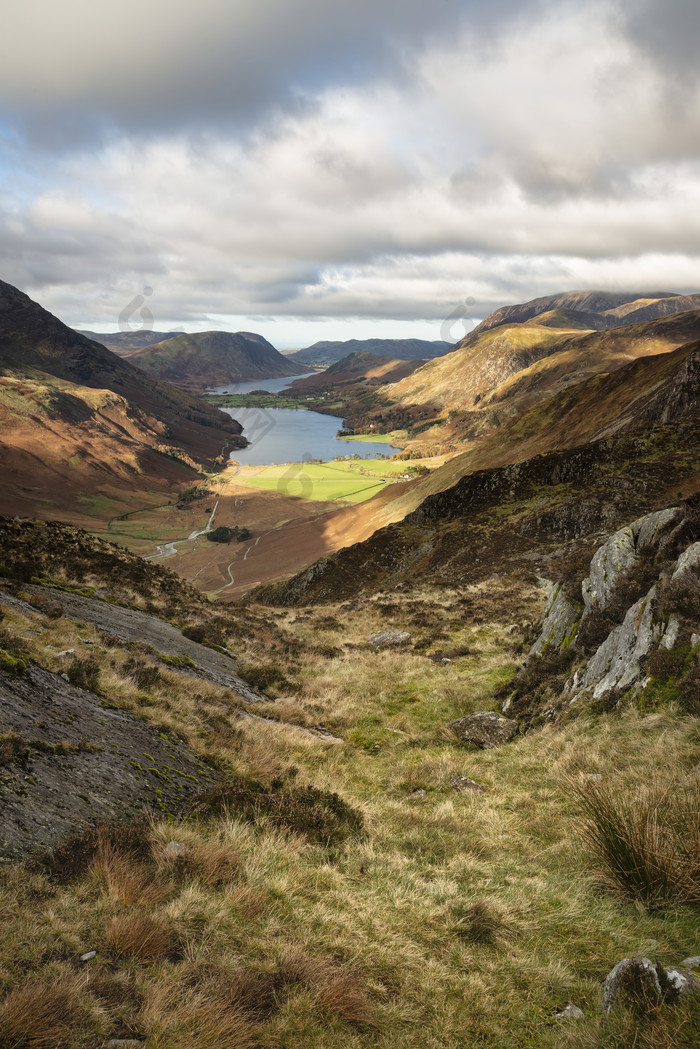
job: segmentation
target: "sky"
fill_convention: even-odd
[[[302,347],[321,339],[415,337],[456,341],[479,319],[501,305],[574,288],[688,292],[700,290],[700,66],[694,54],[700,35],[698,0],[345,0],[100,0],[24,0],[0,12],[0,274],[72,326],[105,332],[153,326],[158,330],[252,330],[281,348]]]

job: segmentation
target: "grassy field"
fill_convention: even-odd
[[[395,440],[405,439],[408,431],[402,430],[400,431],[394,431],[388,434],[378,434],[374,433],[349,435],[340,437],[341,440],[352,442],[379,443],[391,443]]]
[[[240,798],[253,782],[265,785],[256,816],[245,807],[147,823],[131,849],[107,844],[69,879],[6,866],[1,875],[0,1029],[6,1045],[88,1047],[110,1037],[140,1038],[148,1049],[232,1049],[238,1047],[333,1049],[627,1049],[689,1049],[698,1044],[698,1015],[691,1002],[641,1020],[627,1015],[600,1022],[602,980],[619,958],[646,954],[668,965],[697,952],[697,908],[677,905],[654,911],[606,891],[581,836],[581,814],[567,784],[594,774],[628,792],[658,773],[673,781],[687,778],[700,759],[697,722],[668,707],[643,715],[631,709],[549,725],[498,750],[479,751],[459,742],[446,728],[449,720],[475,709],[494,709],[494,690],[522,659],[522,639],[543,598],[496,580],[461,593],[386,594],[341,605],[271,614],[268,609],[233,610],[231,619],[201,620],[239,655],[246,675],[276,699],[255,708],[277,720],[267,724],[238,718],[238,700],[227,691],[193,679],[144,651],[136,662],[158,668],[134,680],[134,654],[82,625],[15,608],[2,623],[45,667],[61,669],[58,650],[74,647],[77,659],[92,656],[107,644],[98,684],[106,702],[132,711],[187,742],[235,782]],[[365,645],[370,630],[408,629],[412,639],[404,649],[376,651]],[[291,725],[322,723],[344,741],[333,744],[299,734]],[[570,1023],[553,1016],[568,999],[585,1010],[586,1019]],[[460,794],[451,781],[466,775],[484,789]],[[164,858],[163,847],[174,839],[186,849],[182,860]],[[98,955],[79,971],[75,959],[90,948]]]
[[[255,488],[316,501],[342,500],[349,502],[360,502],[373,495],[383,487],[382,476],[390,476],[394,471],[367,470],[368,476],[360,472],[359,463],[334,462],[330,463],[302,463],[289,466],[278,466],[262,467],[254,477],[244,471],[236,477],[238,482]],[[376,463],[383,466],[389,465]]]

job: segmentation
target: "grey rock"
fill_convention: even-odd
[[[508,742],[517,734],[518,726],[516,722],[493,711],[478,711],[456,720],[448,724],[451,731],[460,738],[483,749],[491,749],[502,745]]]
[[[601,782],[603,778],[601,774],[590,773],[584,774],[584,778],[590,781],[597,782]]]
[[[616,1004],[623,1004],[631,998],[637,1001],[643,1000],[651,1005],[662,1002],[663,994],[657,966],[648,958],[624,958],[614,967],[605,979],[602,1008],[604,1012],[610,1011]]]
[[[660,646],[669,650],[673,648],[677,642],[680,629],[680,623],[676,616],[670,615],[669,619],[660,642]]]
[[[167,860],[175,860],[184,857],[188,851],[187,847],[182,843],[173,840],[167,843],[162,852],[163,858]]]
[[[368,639],[368,644],[378,648],[389,647],[403,644],[411,640],[410,633],[403,631],[384,631],[371,634]]]
[[[575,636],[578,624],[581,617],[581,606],[571,601],[566,595],[561,585],[552,588],[548,601],[543,614],[541,631],[531,650],[530,655],[539,655],[547,647],[552,646],[560,648]]]
[[[584,1019],[586,1014],[577,1006],[570,1002],[567,1002],[565,1006],[562,1010],[555,1012],[555,1018],[562,1019]]]
[[[700,991],[700,983],[691,970],[694,967],[685,965],[663,967],[647,958],[626,958],[617,964],[609,974],[605,981],[603,998],[603,1011],[608,1011],[616,1005],[628,1003],[650,1007],[666,1002],[672,1002],[683,996]],[[700,958],[688,958],[685,962],[700,961]]]
[[[691,646],[694,648],[700,645],[700,634],[693,633],[691,636]]]
[[[73,648],[56,653],[56,658],[61,658],[75,653],[75,649]]]
[[[587,609],[594,607],[604,609],[620,576],[632,567],[642,550],[658,545],[660,534],[678,515],[677,507],[645,515],[615,533],[597,550],[591,562],[589,575],[582,587],[584,602]]]
[[[631,686],[641,675],[640,662],[662,635],[663,626],[654,622],[653,613],[656,588],[652,587],[648,594],[635,603],[628,611],[622,623],[611,632],[588,662],[580,682],[580,689],[593,688],[593,697],[597,699],[613,688],[623,689]]]
[[[692,956],[683,960],[680,964],[681,968],[689,969],[693,970],[700,969],[700,956]]]
[[[691,967],[679,966],[670,966],[665,968],[665,972],[667,977],[674,989],[677,996],[681,996],[692,993],[696,993],[700,988],[700,983],[690,970]]]
[[[696,542],[686,549],[679,557],[671,579],[675,579],[680,575],[687,570],[691,570],[700,567],[700,542]]]
[[[95,958],[97,953],[96,951],[92,950],[80,956],[80,962],[85,963]]]
[[[427,791],[423,789],[419,789],[409,794],[409,800],[423,800],[427,795]]]
[[[466,776],[451,778],[450,783],[451,788],[460,793],[485,792],[487,788],[483,785]]]

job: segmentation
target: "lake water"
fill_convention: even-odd
[[[335,436],[343,423],[342,418],[305,410],[286,409],[248,408],[221,408],[243,425],[243,434],[250,442],[248,447],[234,451],[231,456],[243,465],[263,465],[299,462],[310,459],[332,460],[336,457],[357,454],[364,458],[382,454],[389,456],[399,449],[387,443],[373,443],[341,440]],[[291,378],[260,380],[217,387],[207,392],[218,393],[249,393],[253,391],[280,392],[302,375]]]

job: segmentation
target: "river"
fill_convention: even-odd
[[[242,464],[254,466],[298,462],[310,459],[331,460],[337,457],[357,454],[364,458],[379,455],[389,456],[399,449],[387,443],[347,441],[337,438],[336,434],[343,424],[342,418],[302,409],[237,408],[221,408],[243,425],[243,435],[251,443],[244,449],[238,449],[230,456]],[[259,380],[216,387],[206,392],[221,394],[244,394],[254,391],[281,392],[302,375],[289,378]]]

